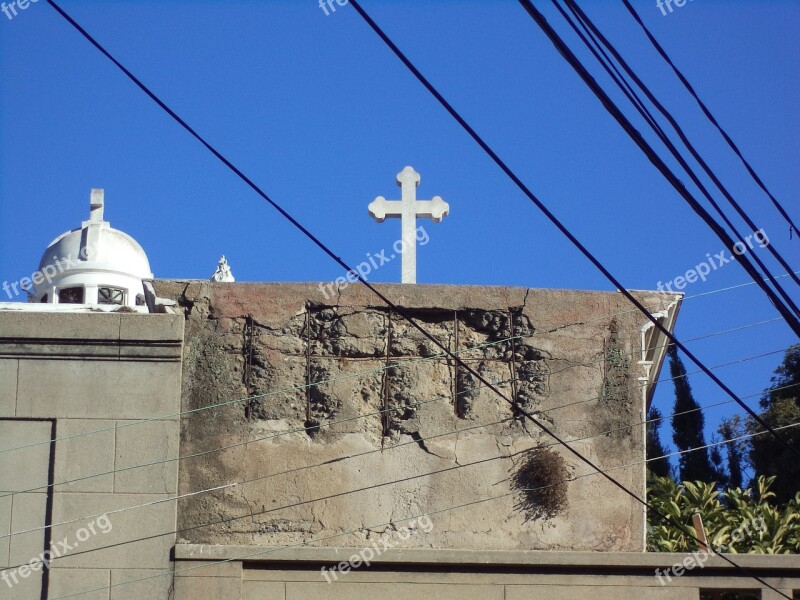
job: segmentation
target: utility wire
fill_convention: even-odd
[[[669,110],[662,104],[642,81],[621,55],[574,0],[564,0],[565,4],[583,29],[602,54],[602,59],[556,0],[551,0],[554,5],[603,67],[622,90],[631,89],[601,46],[606,47],[625,71],[670,124],[693,157],[739,215],[754,232],[760,229],[738,203],[695,148]],[[710,194],[669,138],[659,126],[654,125],[655,119],[636,93],[632,91],[636,101],[629,99],[659,137],[705,197],[740,241],[743,246],[747,248],[744,238]],[[791,298],[760,259],[757,253],[753,253],[752,257],[797,316],[800,310]],[[772,244],[767,244],[768,250],[791,275],[796,284],[800,286],[800,279],[792,272],[791,268],[783,257]],[[613,75],[608,64],[621,79],[623,84]],[[730,250],[735,254],[735,247]]]
[[[513,417],[507,417],[502,419],[463,428],[456,428],[446,432],[419,438],[396,444],[358,453],[346,455],[316,463],[238,481],[157,500],[87,516],[79,517],[47,525],[0,535],[0,539],[53,528],[106,515],[110,515],[191,497],[205,493],[209,493],[268,479],[274,477],[293,473],[318,467],[331,465],[372,454],[382,453],[410,445],[418,445],[422,442],[429,442],[436,439],[513,421]],[[335,423],[325,423],[320,427],[327,427]],[[173,533],[180,533],[186,531],[184,528]]]
[[[449,353],[445,347],[404,311],[398,307],[376,288],[362,277],[264,192],[241,171],[207,142],[120,63],[52,0],[48,0],[49,4],[91,43],[128,76],[132,81],[220,160],[307,237],[341,266],[354,274],[358,280],[436,345]],[[645,506],[655,510],[643,499],[610,475],[604,472],[588,458],[567,444],[544,424],[520,406],[515,400],[511,400],[476,371],[450,352],[454,361],[488,387],[498,396],[549,436],[558,441],[574,456],[603,475],[607,480]],[[631,295],[603,266],[547,209],[500,160],[500,163],[529,196],[548,216],[610,280],[636,306],[666,335],[700,366],[700,362]],[[800,452],[792,447],[750,409],[728,388],[706,368],[707,374],[742,406],[792,452],[800,456]],[[353,6],[387,42],[392,43],[366,14],[355,0],[350,0]],[[731,564],[741,568],[729,559],[725,559]],[[670,520],[667,516],[659,513],[661,517]],[[800,334],[800,324],[796,330]],[[695,538],[690,531],[685,532]]]
[[[336,464],[352,459],[392,450],[409,445],[418,445],[422,442],[429,442],[436,439],[513,421],[512,416],[502,419],[463,428],[456,428],[443,433],[431,435],[384,447],[339,457],[312,464],[229,483],[140,504],[41,526],[0,535],[0,539],[53,528],[77,522],[120,513],[195,496],[206,493],[211,493],[275,477],[294,473],[314,468]],[[569,440],[570,443],[591,439],[630,429],[637,426],[653,424],[663,420],[733,403],[732,399],[716,403],[697,407],[655,418],[624,425],[582,437]],[[775,388],[775,391],[800,387],[800,382]],[[573,405],[569,404],[547,409],[547,413]],[[763,392],[758,392],[742,397],[747,399],[761,396]],[[559,445],[555,442],[536,447],[547,448]],[[197,527],[173,531],[175,533],[181,533]],[[691,451],[703,449],[699,447],[687,450]],[[573,420],[563,420],[560,422],[576,422]],[[654,460],[667,457],[662,456],[648,460]],[[333,423],[322,425],[328,427]]]
[[[442,353],[432,356],[416,358],[342,376],[330,378],[297,386],[291,386],[272,391],[190,409],[149,418],[121,423],[114,427],[106,427],[27,443],[22,445],[0,449],[0,454],[30,448],[35,446],[59,442],[143,424],[175,418],[204,411],[247,402],[284,393],[299,391],[325,383],[354,379],[370,374],[383,371],[391,367],[399,367],[421,361],[432,360],[447,356]],[[620,311],[589,320],[568,323],[554,327],[550,324],[551,329],[535,333],[531,336],[513,336],[458,350],[452,351],[457,354],[469,351],[489,347],[517,339],[524,340],[570,327],[587,324],[639,311],[635,308]],[[773,322],[782,321],[781,317],[758,322],[685,340],[687,343]],[[696,295],[683,297],[683,301],[754,285],[753,281],[738,285],[714,290]]]
[[[232,562],[236,562],[288,548],[295,547],[353,534],[362,531],[370,531],[415,518],[437,514],[480,503],[503,498],[522,492],[545,489],[565,483],[570,483],[583,478],[603,474],[593,470],[592,472],[570,477],[548,485],[512,491],[490,498],[457,505],[407,518],[395,520],[385,524],[364,527],[324,537],[246,554],[237,557],[143,577],[51,599],[57,600],[138,582],[164,576],[173,575]],[[230,522],[303,505],[345,495],[451,471],[466,467],[506,458],[512,458],[526,451],[521,451],[508,455],[499,455],[444,469],[340,493],[311,500],[301,501],[292,504],[216,521],[119,543],[112,546],[101,547],[70,554],[71,557],[129,544],[172,535],[186,531]],[[757,437],[769,432],[763,431],[698,447],[608,468],[609,471],[629,468],[657,460],[722,445],[747,438]],[[790,598],[758,576],[749,575],[770,589],[790,600]],[[779,427],[780,431],[800,426],[800,422]],[[719,557],[733,564],[727,557],[718,554]],[[701,540],[692,535],[691,538],[702,544]],[[739,569],[746,573],[746,570],[734,564]],[[650,509],[661,517],[657,510]],[[59,560],[59,556],[51,560]]]
[[[694,197],[626,117],[619,108],[598,84],[584,66],[530,0],[518,0],[522,6],[550,40],[558,51],[576,72],[614,118],[653,164],[701,219],[706,223],[725,245],[734,252],[735,242],[728,234]],[[751,277],[762,289],[796,335],[800,338],[800,322],[769,286],[765,283],[762,275],[758,273],[746,256],[741,254],[738,261]],[[798,455],[800,459],[800,452],[793,450]]]
[[[0,494],[0,498],[53,488],[108,475],[179,461],[192,459],[253,443],[295,433],[313,431],[323,425],[313,424],[281,431],[273,432],[266,436],[245,440],[228,445],[209,449],[200,452],[124,467],[116,468],[102,472],[47,484],[41,486]],[[383,415],[413,407],[418,407],[442,400],[449,400],[451,396],[438,396],[433,399],[399,407],[388,408],[356,416],[327,422],[324,426],[329,426],[358,420],[372,416]],[[737,359],[730,362],[712,366],[710,369],[716,369],[742,363],[780,353],[785,352],[785,348],[753,356]],[[604,356],[594,361],[572,365],[547,374],[551,377],[573,368],[590,366],[602,361]],[[603,396],[599,396],[575,402],[541,411],[545,415],[554,410],[598,400]],[[652,383],[654,385],[687,377],[702,371],[692,371],[679,376],[662,379]],[[512,378],[505,380],[493,382],[497,385],[526,381],[518,378]],[[459,391],[456,396],[482,388],[483,384]],[[638,387],[642,389],[648,387],[649,383],[645,382]],[[700,336],[700,340],[711,336]],[[624,353],[625,357],[631,353]]]
[[[360,378],[364,376],[385,371],[391,368],[400,368],[415,363],[443,358],[446,354],[442,353],[434,355],[389,363],[383,366],[296,386],[290,386],[263,393],[212,404],[196,408],[149,418],[127,422],[110,427],[102,428],[33,442],[18,446],[0,449],[0,454],[13,451],[29,448],[34,446],[70,440],[104,432],[113,431],[128,427],[159,421],[167,420],[208,410],[212,410],[232,405],[240,404],[281,394],[304,390],[324,384]],[[452,351],[456,354],[483,349],[517,339],[523,339],[523,336],[512,336],[507,338]]]
[[[603,274],[618,290],[694,363],[758,422],[768,430],[770,426],[753,411],[738,399],[734,393],[718,378],[644,307],[560,221],[530,190],[421,73],[364,10],[357,0],[351,0],[351,5],[381,39],[427,89],[520,189],[539,209]],[[528,0],[519,1],[537,21],[565,57],[570,56],[575,58],[542,16]],[[790,325],[795,322],[793,329],[800,336],[800,325],[788,311],[783,310],[782,315]],[[800,458],[800,452],[775,433],[775,438],[791,452]],[[695,202],[677,178],[673,178],[687,198]],[[750,273],[762,288],[764,279],[756,273]],[[652,156],[671,174],[661,159],[651,150]],[[594,82],[579,62],[579,66],[593,84]],[[722,229],[722,235],[731,240]],[[767,288],[768,292],[774,296],[771,289]],[[633,129],[640,140],[640,134]],[[609,103],[609,99],[599,90]]]
[[[747,413],[768,430],[773,429],[751,409],[739,401],[736,395],[655,318],[644,307],[571,233],[521,181],[458,114],[448,103],[444,106],[451,112],[501,168],[506,172],[529,198],[616,287],[668,338],[693,362],[721,388],[744,408]],[[680,182],[657,155],[647,145],[638,133],[594,81],[574,55],[529,0],[518,0],[545,33],[563,56],[568,60],[595,92],[609,110],[619,117],[620,122],[626,124],[626,130],[638,142],[648,149],[648,156],[671,180],[681,194],[689,201],[697,203]],[[800,334],[800,323],[786,310],[779,310],[796,334]],[[800,451],[776,433],[772,432],[776,439],[793,454],[800,458]],[[772,290],[765,286],[762,277],[756,273],[750,273],[762,288],[766,287],[770,295],[774,296]],[[418,77],[441,101],[447,103],[424,78],[420,73]],[[714,225],[726,242],[731,240],[725,231]],[[396,51],[408,65],[413,66],[398,49]],[[357,0],[351,0],[351,4],[361,13]],[[378,29],[387,43],[395,45]]]
[[[2,494],[0,498],[19,495],[41,490],[45,490],[107,475],[175,462],[197,458],[230,449],[295,433],[314,431],[320,428],[356,421],[365,418],[400,412],[410,408],[417,408],[444,399],[449,400],[450,396],[439,395],[431,399],[411,404],[407,404],[397,407],[386,408],[372,412],[319,424],[307,425],[271,433],[267,435],[237,442],[231,444],[194,453],[126,467],[117,468],[99,473],[47,484],[40,486]],[[485,383],[459,391],[456,396],[485,387]],[[494,382],[499,385],[510,383],[512,379]]]
[[[270,197],[256,184],[201,136],[115,58],[53,0],[47,2],[88,41],[119,68],[124,74],[227,167],[326,254],[347,271],[353,273],[356,278],[387,305],[427,338],[443,350],[458,364],[477,379],[489,387],[493,392],[543,431],[556,439],[560,439],[546,426],[495,387],[480,374],[452,353],[413,319],[409,314],[394,303],[374,286],[362,277],[312,233]],[[626,295],[660,328],[664,328],[647,312],[648,311],[625,290]],[[569,451],[588,464],[599,470],[590,460],[572,448]],[[617,486],[632,493],[615,479],[608,477]]]
[[[129,422],[125,422],[114,427],[108,427],[81,432],[64,436],[45,439],[14,447],[0,448],[0,454],[46,444],[69,440],[132,426],[179,417],[185,415],[210,410],[229,405],[246,402],[277,394],[300,390],[323,383],[355,378],[374,372],[381,371],[388,368],[384,366],[373,370],[369,370],[299,386],[292,386],[273,391],[187,410]],[[515,336],[486,344],[487,346],[515,339],[524,339],[538,335],[548,334],[574,326],[583,325],[633,313],[640,311],[636,308],[632,308],[584,321],[578,321],[556,326],[549,324],[550,329],[538,332],[533,336]],[[682,302],[693,299],[717,294],[754,285],[753,281],[683,297]],[[700,337],[683,340],[689,342],[740,329],[744,329],[751,326],[743,327],[710,334]],[[430,357],[423,357],[406,361],[406,364],[419,360],[425,360],[445,356],[444,353]],[[784,320],[780,317],[752,324],[754,326]],[[467,349],[455,350],[456,353],[483,347],[485,345],[479,345]],[[681,293],[675,293],[675,299],[679,298]],[[788,276],[784,274],[777,277],[780,278]]]
[[[284,209],[273,200],[251,180],[184,121],[117,60],[83,28],[52,0],[48,0],[49,4],[85,38],[110,60],[133,82],[188,132],[306,236],[310,240],[345,269],[355,273],[359,281],[424,335],[480,381],[492,388],[495,393],[546,432],[550,431],[532,416],[527,414],[481,376],[446,348],[407,314],[393,303],[370,283],[362,278],[339,257]],[[733,398],[738,400],[731,390],[717,378],[692,354],[625,288],[603,266],[527,188],[485,143],[417,70],[354,0],[352,4],[357,11],[399,57],[458,120],[526,194],[570,240],[651,322],[669,338],[718,385]],[[775,435],[789,450],[800,457],[800,452]],[[753,412],[752,416],[769,430],[769,426]],[[759,276],[759,283],[764,283]],[[749,409],[742,403],[743,408]]]
[[[777,210],[786,221],[789,226],[789,237],[792,238],[792,233],[797,234],[798,228],[782,205],[769,190],[743,155],[728,133],[722,127],[696,92],[693,87],[671,59],[663,48],[650,32],[628,0],[622,0],[625,7],[639,25],[653,46],[659,54],[667,63],[687,90],[695,100],[708,120],[712,123],[722,136],[728,145],[738,157],[754,181],[767,195]]]
[[[743,283],[738,284],[687,296],[683,296],[682,302],[699,298],[710,296],[715,294],[757,285],[755,281],[748,281]],[[603,320],[606,317],[600,317],[576,322],[565,325],[558,325],[550,324],[550,329],[541,331],[540,334],[549,334],[564,328],[579,325],[583,325]],[[622,316],[641,311],[635,307],[630,309],[609,314],[608,317]],[[673,300],[681,299],[682,292],[674,292],[672,296],[664,296]],[[775,279],[780,279],[788,276],[788,274],[777,275]],[[800,275],[800,270],[793,272]],[[783,321],[782,316],[778,319]],[[653,312],[658,312],[655,308]]]

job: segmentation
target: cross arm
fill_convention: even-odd
[[[368,206],[368,210],[371,216],[379,223],[383,222],[386,218],[401,217],[402,215],[402,201],[388,201],[382,196],[377,196]]]
[[[442,221],[449,213],[449,204],[443,200],[440,196],[434,196],[430,201],[416,201],[415,207],[415,211],[418,217],[425,218],[430,218],[437,223]]]

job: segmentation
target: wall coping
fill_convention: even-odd
[[[692,553],[618,552],[520,551],[446,550],[411,548],[388,548],[372,559],[371,563],[418,565],[430,564],[442,569],[446,565],[453,566],[482,565],[494,567],[504,566],[570,568],[586,568],[654,569],[680,563]],[[300,547],[277,547],[233,545],[178,544],[175,547],[175,559],[185,561],[223,561],[257,563],[280,563],[293,562],[338,563],[359,552],[362,548],[350,547],[322,548]],[[800,555],[788,554],[773,555],[757,554],[736,554],[728,556],[740,566],[750,569],[767,569],[771,571],[792,571],[796,573],[800,570]],[[705,567],[733,569],[731,565],[718,556],[712,556],[705,562]]]
[[[25,312],[0,310],[0,358],[100,360],[125,360],[177,362],[181,360],[184,330],[184,319],[183,315],[96,312],[88,313],[62,312]]]

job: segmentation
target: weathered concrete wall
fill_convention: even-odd
[[[397,547],[502,550],[541,549],[615,551],[642,550],[643,508],[599,476],[579,477],[591,471],[531,424],[519,419],[511,406],[441,354],[438,348],[362,288],[350,287],[334,302],[326,301],[315,284],[211,284],[203,282],[160,281],[155,284],[159,296],[176,299],[186,316],[182,409],[193,410],[226,402],[220,407],[188,414],[182,421],[181,454],[198,456],[181,461],[179,480],[182,495],[234,483],[227,489],[193,495],[179,503],[179,539],[193,543],[274,546],[361,530],[314,544],[359,547],[396,527],[380,524],[465,503],[473,505],[432,515],[431,532],[417,530]],[[643,402],[640,388],[641,328],[647,319],[635,312],[620,294],[511,288],[383,285],[380,289],[436,338],[565,440],[585,438],[572,446],[604,468],[639,463],[612,473],[637,494],[643,494]],[[655,293],[640,293],[640,299],[655,313],[670,299]],[[578,477],[536,496],[520,490]]]

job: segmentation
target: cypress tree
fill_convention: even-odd
[[[664,456],[668,453],[661,440],[659,431],[662,421],[662,414],[653,404],[648,413],[648,422],[646,428],[646,453],[647,459],[656,458],[648,463],[648,468],[652,474],[661,477],[671,477],[671,468],[668,457]]]
[[[679,451],[691,450],[705,445],[704,430],[704,416],[693,396],[683,363],[677,352],[677,347],[671,343],[668,350],[670,361],[670,372],[674,382],[675,392],[674,414],[671,421],[673,432],[673,441]],[[711,464],[707,448],[681,454],[679,458],[679,476],[681,481],[698,481],[711,482],[718,480],[718,474]]]
[[[743,471],[745,460],[745,448],[746,440],[738,440],[725,444],[729,476],[729,480],[727,486],[730,488],[743,488]],[[718,429],[719,434],[722,436],[723,440],[730,440],[744,435],[744,425],[739,415],[735,415],[728,419],[724,419]]]

